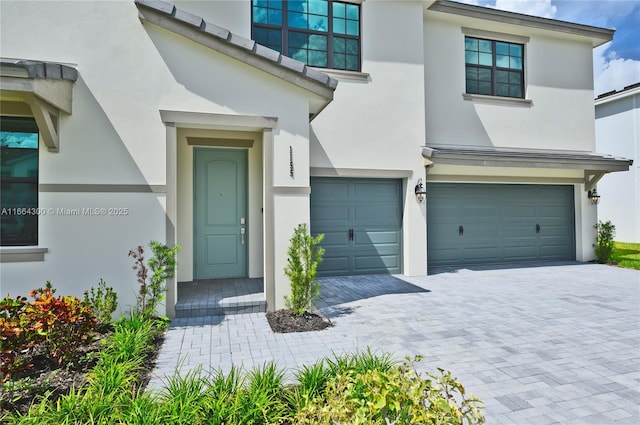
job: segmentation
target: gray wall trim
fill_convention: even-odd
[[[487,176],[465,175],[453,175],[427,174],[427,181],[436,182],[466,182],[470,183],[479,182],[489,182],[504,183],[508,182],[515,183],[529,183],[552,184],[579,184],[584,183],[584,179],[579,178],[543,177],[511,176]]]
[[[567,33],[579,36],[590,38],[594,47],[598,46],[612,40],[615,30],[580,24],[565,22],[552,19],[538,17],[484,7],[459,3],[447,0],[437,0],[426,10],[447,13],[510,24],[519,26],[530,27],[546,30]]]
[[[273,146],[274,142],[273,131],[270,129],[265,129],[263,133],[263,179],[264,189],[263,230],[264,284],[265,297],[267,305],[267,311],[274,311],[276,303],[275,296],[275,233],[274,200],[273,183],[274,179],[273,160]]]
[[[468,36],[503,41],[512,42],[521,44],[525,44],[530,41],[530,37],[509,34],[491,31],[475,29],[474,28],[462,27],[461,29],[464,34]]]
[[[339,168],[317,167],[310,167],[310,177],[343,177],[366,178],[407,178],[412,176],[413,172],[412,170],[393,170],[371,169]]]
[[[500,104],[505,104],[519,106],[524,106],[529,107],[533,106],[533,100],[529,99],[514,98],[495,96],[463,93],[462,95],[464,100],[468,101],[472,101],[485,103]]]
[[[39,184],[39,192],[74,192],[97,193],[167,193],[166,185],[152,185],[120,184]]]
[[[252,148],[254,144],[254,140],[250,139],[228,139],[216,138],[194,137],[186,137],[188,145],[195,146],[206,146],[246,148]]]
[[[42,262],[46,253],[48,253],[48,248],[42,247],[2,247],[0,250],[0,263],[21,262]]]
[[[161,119],[165,123],[172,123],[179,127],[188,127],[194,125],[204,125],[213,128],[220,128],[239,127],[246,130],[259,131],[263,129],[271,129],[277,126],[278,119],[274,117],[267,117],[247,115],[238,115],[211,113],[180,111],[164,110],[160,110]]]
[[[302,187],[280,186],[274,186],[272,189],[272,194],[277,195],[308,195],[312,192],[310,187]]]
[[[167,124],[166,127],[166,186],[166,223],[165,221],[166,243],[169,247],[177,244],[177,139],[177,128],[172,124]],[[166,300],[166,315],[171,318],[175,318],[176,315],[175,306],[177,302],[177,272],[174,277],[167,279],[166,283],[167,287]],[[178,263],[177,267],[181,267]]]

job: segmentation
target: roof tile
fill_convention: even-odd
[[[174,16],[176,19],[193,26],[197,28],[202,28],[204,20],[202,18],[184,11],[180,9],[176,9]]]

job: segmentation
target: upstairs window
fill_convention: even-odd
[[[252,0],[252,38],[258,43],[278,51],[285,55],[314,67],[359,71],[361,62],[360,45],[360,6],[352,3],[327,0],[291,0],[287,1],[263,0]]]
[[[39,134],[35,121],[31,118],[1,117],[0,126],[0,246],[32,246],[38,244],[38,156]]]
[[[524,46],[520,44],[501,41],[496,41],[470,37],[465,37],[466,93],[517,98],[524,98]]]

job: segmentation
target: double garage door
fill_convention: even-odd
[[[571,260],[575,258],[573,186],[538,185],[463,184],[432,183],[427,185],[428,267],[520,262],[528,262],[554,260]]]
[[[324,258],[318,269],[318,275],[323,276],[370,274],[379,273],[401,273],[402,221],[402,180],[393,179],[312,178],[310,202],[311,210],[311,232],[315,235],[322,233],[325,235],[322,245],[326,251]]]

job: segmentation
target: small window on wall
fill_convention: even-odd
[[[520,44],[469,37],[465,37],[465,55],[466,93],[517,98],[524,98],[524,46]]]
[[[0,124],[0,224],[0,246],[32,246],[38,244],[38,154],[39,138],[37,125],[32,118],[0,117]]]

